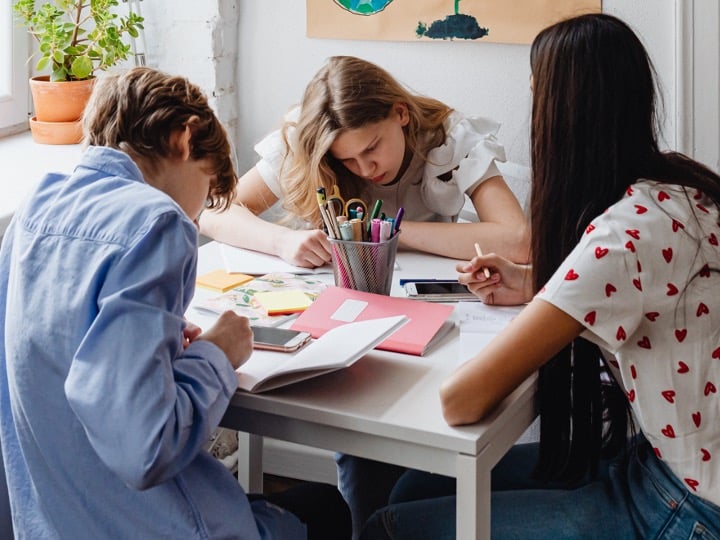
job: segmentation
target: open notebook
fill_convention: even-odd
[[[240,389],[253,393],[263,392],[350,366],[409,321],[404,315],[365,320],[337,327],[294,353],[286,353],[262,350],[255,350],[248,361],[236,370]]]

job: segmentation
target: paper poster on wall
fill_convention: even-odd
[[[465,41],[530,44],[541,29],[561,19],[585,13],[601,11],[601,0],[360,0],[306,0],[307,20],[307,36],[315,38],[405,41]]]

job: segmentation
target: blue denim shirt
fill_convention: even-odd
[[[237,385],[236,375],[223,352],[209,341],[196,341],[183,350],[184,314],[193,295],[197,252],[197,228],[169,196],[145,183],[139,169],[125,153],[107,148],[89,147],[72,175],[48,174],[11,223],[0,250],[0,406],[2,446],[16,534],[21,538],[240,538],[244,539],[305,537],[302,525],[290,514],[278,519],[277,510],[249,503],[241,487],[221,463],[201,449],[219,422]]]

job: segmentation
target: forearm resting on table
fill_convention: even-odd
[[[507,224],[487,222],[463,223],[413,222],[404,221],[401,228],[402,232],[398,243],[403,247],[456,259],[469,260],[476,256],[475,245],[476,241],[481,247],[484,253],[496,253],[505,257],[514,262],[527,263],[529,256],[529,229],[526,225],[512,226]]]
[[[581,324],[561,310],[543,300],[535,299],[486,346],[475,356],[459,367],[441,386],[440,394],[443,416],[450,426],[474,423],[486,417],[518,386],[573,339],[579,335],[583,328]]]
[[[205,211],[200,218],[200,232],[205,235],[215,240],[231,245],[275,255],[279,253],[279,244],[283,234],[289,231],[286,227],[269,222],[257,216],[248,209],[234,203],[229,209],[223,212]]]

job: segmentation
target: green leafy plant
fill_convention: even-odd
[[[142,29],[143,17],[131,12],[126,16],[120,16],[112,11],[118,4],[118,0],[55,0],[51,2],[44,2],[37,6],[35,0],[19,0],[12,6],[17,17],[39,44],[36,70],[40,72],[50,70],[50,81],[82,80],[92,78],[97,71],[105,70],[130,56],[131,46],[123,41],[124,36],[138,37],[138,29]]]

